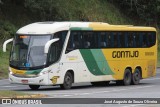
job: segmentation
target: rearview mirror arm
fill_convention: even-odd
[[[13,38],[6,40],[3,44],[3,52],[6,52],[6,45],[14,40],[13,39]]]
[[[49,41],[45,44],[44,51],[45,54],[47,54],[50,46],[51,44],[59,40],[59,38],[54,38],[56,39],[53,39]]]

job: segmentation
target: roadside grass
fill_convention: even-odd
[[[13,91],[5,90],[1,90],[0,93],[0,98],[8,97],[11,98],[16,98],[18,96],[31,95],[29,94],[25,94],[27,93]]]
[[[0,93],[0,98],[42,98],[47,97],[47,95],[39,94],[33,94],[21,92],[15,91],[5,90],[1,90]]]
[[[2,48],[0,48],[0,79],[8,78],[8,74],[9,60],[9,54],[10,56],[9,52],[10,51],[8,51],[4,53],[2,52]]]

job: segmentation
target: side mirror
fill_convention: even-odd
[[[49,41],[45,44],[44,51],[45,54],[47,54],[50,46],[51,44],[59,40],[59,38],[54,38],[56,39],[53,39]]]
[[[13,38],[6,40],[3,44],[3,52],[6,52],[6,45],[14,40],[13,39]]]

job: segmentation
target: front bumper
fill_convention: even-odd
[[[31,78],[17,77],[11,74],[9,74],[9,79],[10,83],[20,84],[29,85],[49,85],[48,82],[48,74],[45,74],[41,76]],[[28,82],[23,82],[26,81]]]

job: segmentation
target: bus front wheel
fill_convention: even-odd
[[[59,86],[63,89],[70,89],[72,87],[73,77],[71,73],[69,72],[68,71],[65,75],[63,84],[62,84]]]
[[[29,86],[32,90],[36,90],[39,89],[40,85],[29,85]]]

